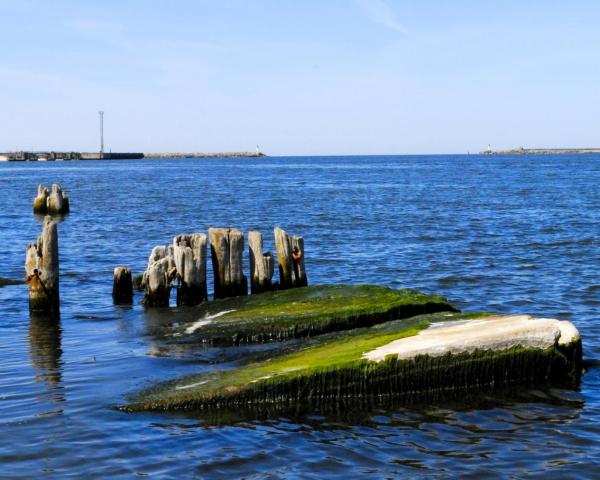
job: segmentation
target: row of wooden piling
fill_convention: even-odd
[[[53,217],[67,214],[70,210],[69,197],[59,184],[54,183],[50,190],[42,184],[38,185],[37,194],[33,201],[33,213],[40,215],[45,215],[42,233],[34,243],[28,245],[26,251],[25,272],[26,270],[25,281],[29,288],[29,300],[30,310],[51,313],[56,313],[59,309],[59,268],[58,233],[57,224]]]
[[[172,289],[177,289],[176,305],[196,305],[208,299],[206,274],[207,256],[207,235],[202,233],[188,235],[179,235],[174,238],[172,245],[155,247],[150,255],[147,268],[143,275],[144,303],[148,306],[168,306]],[[263,237],[260,231],[251,231],[248,235],[250,265],[251,293],[255,294],[277,289],[284,289],[307,286],[307,279],[304,263],[304,243],[302,237],[292,236],[277,226],[274,231],[279,269],[279,283],[273,283],[274,259],[270,252],[263,253]],[[58,312],[59,300],[59,263],[57,223],[49,216],[45,216],[43,230],[36,242],[28,245],[26,252],[25,279],[29,287],[29,304],[32,311]],[[211,228],[208,232],[214,276],[214,299],[248,295],[248,282],[243,270],[244,235],[240,230],[233,228]],[[133,303],[132,271],[125,267],[116,267],[113,276],[113,299],[116,304]]]
[[[150,255],[147,268],[143,275],[141,284],[144,289],[144,303],[148,306],[168,306],[172,288],[177,289],[176,304],[192,306],[208,300],[207,285],[207,246],[210,245],[214,284],[214,299],[248,295],[248,281],[243,268],[244,235],[238,228],[209,228],[208,235],[199,233],[175,236],[171,245],[155,246]],[[250,290],[252,294],[260,293],[276,289],[285,289],[306,286],[307,282],[304,260],[304,242],[302,237],[290,235],[277,226],[274,231],[279,269],[279,283],[273,283],[275,261],[270,252],[263,253],[263,237],[260,231],[249,231],[248,236],[250,281]],[[131,283],[131,272],[125,267],[117,267],[114,272],[113,295],[116,303],[131,303],[133,294]]]
[[[207,247],[210,243],[214,283],[214,299],[248,295],[248,281],[243,268],[244,235],[238,228],[209,228],[208,233],[183,234],[175,237],[172,244],[153,247],[141,284],[144,289],[144,304],[148,306],[168,306],[173,287],[177,290],[176,304],[192,306],[208,300],[207,277]],[[59,300],[59,268],[57,223],[52,216],[69,213],[69,198],[59,184],[53,184],[50,190],[40,184],[32,207],[36,214],[47,214],[44,219],[43,230],[37,241],[27,246],[25,267],[26,273],[25,280],[29,287],[29,308],[34,311],[58,312]],[[279,289],[285,289],[306,286],[307,282],[304,259],[304,242],[302,236],[292,236],[277,226],[274,232],[279,281],[273,282],[275,259],[271,253],[263,251],[263,234],[259,231],[248,231],[250,290],[253,294]],[[113,273],[113,299],[116,304],[133,303],[132,271],[126,267],[116,267]]]

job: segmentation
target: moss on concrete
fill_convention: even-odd
[[[407,360],[398,360],[396,356],[389,356],[382,362],[372,362],[361,358],[364,353],[397,339],[414,335],[433,322],[472,319],[473,314],[444,313],[394,321],[372,327],[331,335],[324,341],[318,341],[297,351],[267,360],[253,363],[235,369],[188,377],[147,389],[131,399],[131,403],[121,409],[128,411],[154,410],[158,411],[187,410],[233,412],[243,409],[252,409],[280,411],[284,408],[295,408],[303,403],[317,407],[333,402],[348,401],[369,402],[391,399],[403,401],[413,401],[417,398],[436,401],[448,397],[455,397],[461,393],[495,389],[515,385],[537,385],[550,384],[573,387],[578,384],[581,371],[581,340],[565,346],[542,349],[517,347],[498,351],[479,351],[434,357],[423,355]]]
[[[187,322],[178,334],[198,341],[222,345],[276,341],[312,336],[330,332],[369,326],[400,318],[443,311],[456,311],[443,296],[425,294],[409,289],[398,290],[377,286],[313,286],[282,291],[269,292],[251,296],[225,299],[200,305],[193,311],[195,322]]]

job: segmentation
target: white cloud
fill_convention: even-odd
[[[363,12],[366,17],[373,22],[398,32],[405,34],[407,29],[399,22],[393,9],[383,0],[355,0],[355,2]]]

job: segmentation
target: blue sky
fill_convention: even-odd
[[[115,151],[215,151],[252,150],[256,144],[272,155],[438,153],[479,151],[491,143],[494,148],[600,146],[597,117],[600,110],[600,1],[539,1],[253,0],[186,1],[132,0],[74,1],[58,0],[0,0],[2,35],[0,46],[0,150],[25,149],[98,150],[98,109],[105,110],[106,148]]]

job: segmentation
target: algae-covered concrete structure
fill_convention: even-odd
[[[235,297],[202,304],[194,310],[196,320],[183,323],[175,333],[175,337],[193,337],[197,342],[218,345],[238,345],[246,343],[261,343],[309,337],[327,333],[374,325],[398,318],[405,318],[421,314],[455,310],[443,296],[425,294],[409,289],[398,290],[377,286],[315,286],[264,293],[247,297]]]
[[[195,322],[186,322],[175,335],[197,335],[196,341],[232,338],[248,341],[282,340],[298,336],[306,338],[263,358],[231,369],[179,379],[149,388],[131,398],[129,403],[121,408],[126,411],[154,410],[158,411],[181,410],[203,411],[205,415],[234,413],[242,410],[274,412],[306,405],[316,408],[338,402],[376,403],[388,399],[402,402],[417,399],[440,400],[469,392],[488,391],[507,386],[555,385],[573,387],[578,384],[582,368],[581,340],[576,328],[569,322],[525,316],[501,316],[489,314],[461,314],[442,297],[425,295],[411,290],[395,290],[372,286],[338,287],[314,287],[256,295],[242,299],[228,299],[210,304],[211,310],[201,310]]]

